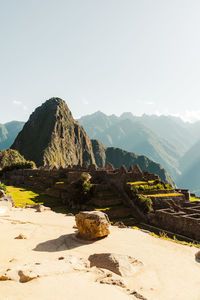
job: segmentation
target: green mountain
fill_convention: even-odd
[[[126,113],[127,118],[123,115],[118,118],[115,116],[107,116],[100,112],[98,112],[90,116],[82,117],[79,121],[86,130],[90,137],[100,140],[103,144],[109,147],[119,147],[131,152],[134,152],[141,155],[145,155],[156,162],[160,163],[170,173],[173,178],[176,178],[180,173],[178,166],[178,162],[181,156],[176,147],[157,133],[145,125],[138,121],[134,120],[134,118],[130,113],[128,117]]]
[[[13,143],[15,139],[18,134],[22,129],[24,125],[24,122],[14,121],[4,124],[0,124],[0,150],[8,149]]]
[[[2,169],[9,166],[19,164],[23,164],[27,163],[27,162],[23,156],[19,154],[19,152],[15,150],[9,149],[5,150],[1,150],[0,153],[0,169]]]
[[[11,148],[19,151],[27,160],[31,160],[35,162],[37,166],[62,167],[69,165],[84,164],[88,165],[95,162],[91,141],[81,126],[74,120],[70,111],[66,103],[62,99],[56,98],[52,98],[44,103],[34,111],[20,133],[18,135],[14,143]]]
[[[165,182],[173,184],[172,180],[165,170],[158,164],[143,156],[139,156],[123,150],[114,148],[107,148],[100,142],[96,140],[90,140],[83,128],[78,122],[74,120],[70,111],[66,103],[62,99],[56,98],[52,98],[44,103],[33,112],[12,146],[12,149],[18,150],[26,159],[34,161],[38,166],[59,167],[65,167],[69,165],[83,165],[96,164],[100,167],[104,167],[110,160],[116,168],[124,164],[128,167],[137,163],[138,163],[143,170],[147,170],[151,173],[157,173]],[[110,123],[104,119],[104,128],[110,128]],[[113,123],[116,118],[115,116],[111,117]],[[99,119],[99,125],[102,122],[101,115]],[[98,118],[96,118],[96,127],[98,124]],[[99,126],[99,131],[102,129]],[[91,124],[93,121],[91,118]]]
[[[160,178],[174,186],[174,183],[169,175],[163,167],[157,163],[156,163],[145,156],[141,155],[137,155],[133,153],[123,150],[119,148],[110,147],[106,148],[102,143],[96,140],[92,140],[93,147],[96,161],[98,162],[98,166],[104,168],[110,161],[115,168],[119,168],[123,165],[125,165],[127,169],[131,166],[130,165],[134,166],[134,165],[138,164],[142,170],[146,170],[150,172],[151,173],[159,175]]]

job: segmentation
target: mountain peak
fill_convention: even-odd
[[[23,129],[17,137],[12,147],[14,149],[19,151],[26,159],[35,161],[38,166],[47,165],[45,166],[66,167],[67,165],[86,164],[95,163],[91,142],[84,130],[73,118],[71,113],[65,101],[59,98],[54,97],[45,102],[32,113],[27,123],[25,124]]]

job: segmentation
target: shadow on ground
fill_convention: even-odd
[[[35,251],[48,252],[56,252],[73,249],[79,247],[83,246],[87,244],[91,244],[95,242],[95,240],[93,241],[86,241],[79,238],[78,239],[77,233],[73,233],[71,234],[63,235],[56,239],[46,241],[37,245],[33,250]]]

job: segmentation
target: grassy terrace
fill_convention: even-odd
[[[143,196],[150,197],[170,197],[181,196],[184,194],[178,193],[166,193],[164,194],[155,194],[145,195]]]
[[[36,190],[10,186],[7,186],[7,194],[11,195],[14,201],[16,207],[26,207],[27,205],[31,205],[42,204],[46,206],[51,207],[55,212],[62,213],[66,213],[71,212],[62,204],[62,200],[57,198],[48,196],[44,192]]]
[[[191,197],[190,196],[190,201],[200,201],[200,199],[199,198]]]

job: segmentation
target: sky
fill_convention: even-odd
[[[75,118],[100,110],[105,113],[119,115],[130,110],[134,115],[149,114],[160,114],[180,116],[188,121],[200,120],[200,0],[194,0],[24,0],[0,0],[0,124],[13,120],[26,121],[35,108],[51,97],[60,97],[66,101]]]

